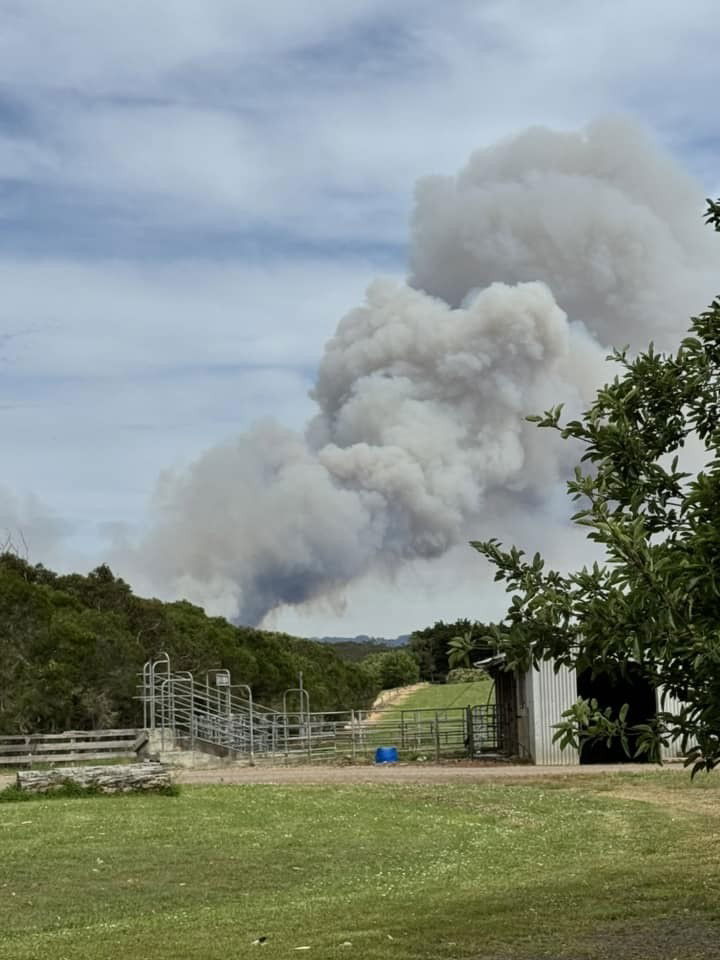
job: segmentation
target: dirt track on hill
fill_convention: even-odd
[[[423,682],[383,691],[378,696],[373,703],[367,719],[371,722],[376,722],[382,718],[385,710],[389,707],[396,707],[406,700],[415,692],[420,689],[430,686],[430,684]]]

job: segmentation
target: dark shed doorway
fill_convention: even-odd
[[[578,674],[577,683],[578,696],[587,699],[596,698],[601,709],[611,707],[614,715],[625,703],[629,704],[627,719],[628,725],[648,723],[655,718],[657,711],[656,689],[647,679],[636,664],[630,663],[622,675],[618,669],[593,675],[590,669]],[[605,742],[585,743],[580,754],[580,764],[606,764],[636,762],[647,762],[646,754],[636,760],[626,754],[619,739],[615,738],[608,747]],[[635,750],[637,737],[629,737],[631,755]]]

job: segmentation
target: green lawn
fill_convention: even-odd
[[[469,705],[485,705],[492,690],[493,683],[489,678],[473,683],[431,684],[416,690],[406,699],[397,705],[396,709],[408,710],[431,709],[440,709],[452,707],[465,707]]]
[[[715,921],[720,894],[720,777],[691,784],[685,772],[513,785],[310,787],[228,786],[185,788],[180,797],[141,796],[43,801],[0,805],[0,957],[15,960],[223,960],[240,957],[289,957],[436,960],[443,958],[629,958],[693,960],[720,956],[720,931]],[[263,948],[250,945],[260,934],[269,938]]]

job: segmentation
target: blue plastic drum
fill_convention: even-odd
[[[398,755],[397,748],[393,746],[393,747],[378,747],[375,754],[375,764],[398,763]]]

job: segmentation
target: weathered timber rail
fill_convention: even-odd
[[[94,731],[68,731],[56,734],[18,735],[0,735],[0,767],[24,767],[37,765],[137,758],[147,741],[146,731],[126,728]]]

